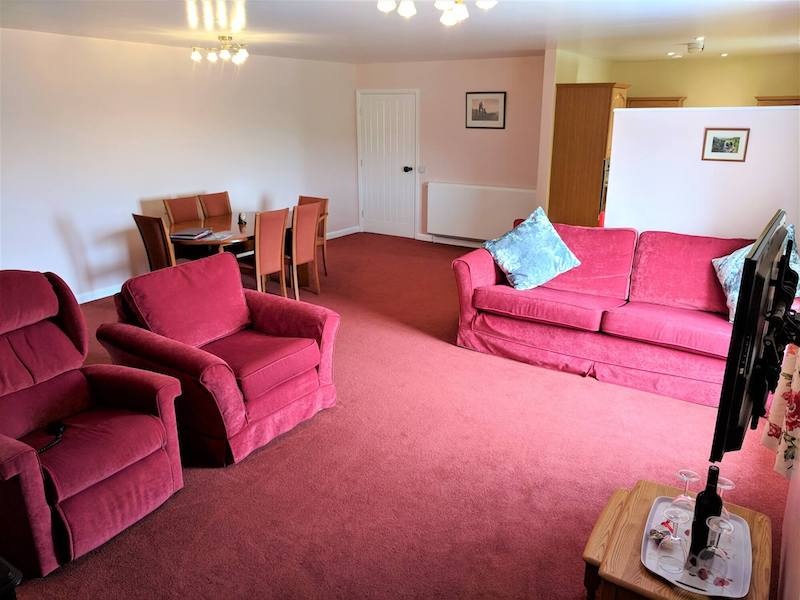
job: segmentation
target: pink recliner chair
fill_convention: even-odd
[[[103,324],[96,335],[116,364],[124,364],[172,375],[181,380],[183,395],[175,402],[184,463],[217,466],[239,462],[255,449],[336,402],[336,392],[333,380],[333,348],[340,315],[321,307],[243,288],[235,256],[223,253],[129,279],[115,299],[121,323]]]
[[[29,576],[45,575],[62,564],[94,549],[157,508],[183,485],[174,408],[174,399],[180,392],[179,382],[173,378],[139,370],[107,365],[81,366],[87,354],[87,334],[83,316],[71,291],[59,277],[49,272],[0,271],[0,554]]]

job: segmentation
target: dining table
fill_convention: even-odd
[[[229,214],[186,221],[175,222],[170,225],[169,232],[171,236],[183,230],[193,228],[208,228],[212,234],[196,239],[177,239],[171,238],[173,245],[190,246],[201,246],[212,247],[219,253],[224,252],[226,247],[235,244],[239,244],[255,239],[255,220],[256,212],[236,211]],[[286,230],[291,231],[291,209],[287,217]],[[239,222],[240,213],[245,215],[245,222]]]

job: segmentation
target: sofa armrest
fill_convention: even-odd
[[[0,532],[0,554],[19,567],[28,576],[44,575],[57,568],[51,525],[51,514],[45,496],[41,469],[35,448],[0,433]]]
[[[320,306],[246,289],[245,297],[250,313],[251,321],[255,329],[265,334],[284,337],[298,337],[315,339],[319,346],[321,357],[319,372],[320,384],[324,385],[333,383],[333,351],[336,335],[341,318],[336,312]]]
[[[135,326],[121,323],[101,324],[97,331],[97,339],[108,351],[115,363],[172,376],[179,380],[184,394],[190,389],[202,388],[211,396],[221,417],[228,436],[234,435],[246,425],[246,414],[243,398],[232,370],[227,363],[215,355]]]
[[[454,260],[452,264],[456,279],[460,309],[459,320],[459,327],[469,326],[476,314],[473,304],[473,293],[476,288],[497,284],[504,280],[503,274],[497,266],[490,253],[482,247],[468,253]]]
[[[166,450],[171,462],[174,492],[182,488],[183,483],[175,408],[175,398],[181,394],[180,382],[176,378],[148,371],[116,365],[92,365],[81,368],[90,386],[93,399],[96,404],[150,414],[159,418],[165,428],[166,436]]]

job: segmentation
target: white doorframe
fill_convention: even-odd
[[[414,221],[413,234],[415,239],[426,239],[430,241],[431,237],[421,234],[421,225],[420,221],[421,213],[420,182],[419,174],[420,156],[420,116],[419,112],[420,102],[420,89],[356,89],[357,145],[357,168],[359,207],[359,227],[363,232],[363,209],[364,199],[362,171],[363,157],[362,153],[363,143],[362,136],[361,103],[362,97],[368,95],[380,95],[401,94],[414,96],[415,134],[414,196]]]

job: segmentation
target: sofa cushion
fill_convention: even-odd
[[[522,290],[532,289],[577,266],[581,263],[562,241],[540,206],[523,222],[510,231],[497,238],[484,243],[485,249],[490,253],[513,287]]]
[[[637,233],[634,229],[586,227],[558,224],[554,224],[555,229],[565,243],[580,261],[580,265],[556,277],[542,286],[548,288],[623,299],[628,298],[632,265],[636,243]]]
[[[729,322],[733,323],[740,291],[745,259],[752,249],[754,244],[750,244],[723,257],[713,259],[712,263],[726,298],[727,306],[729,313]],[[792,249],[789,259],[790,268],[800,274],[800,256],[797,251],[794,225],[790,223],[787,227],[788,238],[792,243]],[[800,286],[795,293],[796,298],[800,297]]]
[[[249,314],[244,297],[239,268],[234,256],[229,253],[222,253],[173,267],[159,270],[128,280],[122,287],[123,298],[138,322],[151,331],[177,341],[194,346],[200,346],[240,330],[249,323]]]
[[[609,334],[720,358],[727,358],[732,328],[725,316],[716,313],[638,302],[631,302],[623,306],[607,311],[603,317],[601,331]]]
[[[98,408],[85,411],[64,419],[65,427],[62,441],[38,456],[46,477],[49,499],[53,504],[73,496],[141,460],[166,445],[166,434],[162,422],[154,416],[117,409]],[[38,429],[21,440],[35,448],[42,448],[54,438],[44,430]]]
[[[641,234],[636,249],[633,266],[630,297],[631,301],[657,304],[679,308],[694,309],[727,314],[726,299],[713,268],[712,259],[726,255],[754,241],[746,239],[731,239],[696,236],[664,232],[649,231]]]
[[[622,305],[625,300],[574,292],[558,290],[542,287],[530,290],[516,290],[506,285],[494,285],[476,289],[473,298],[475,308],[487,312],[519,318],[524,320],[555,324],[590,331],[599,331],[603,312]]]
[[[206,345],[202,349],[221,358],[232,368],[246,402],[253,400],[277,385],[318,366],[320,362],[320,352],[316,341],[308,338],[274,337],[253,330],[246,329]]]

